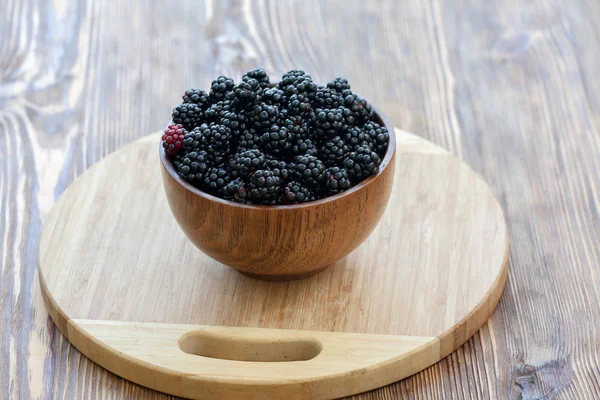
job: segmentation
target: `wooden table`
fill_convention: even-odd
[[[464,158],[492,186],[505,210],[511,237],[510,267],[507,288],[490,322],[460,349],[436,365],[408,379],[354,398],[360,399],[597,398],[600,389],[600,138],[597,128],[600,123],[600,24],[600,3],[582,0],[562,1],[373,1],[203,2],[192,0],[174,2],[122,1],[50,1],[0,0],[0,261],[0,398],[162,399],[170,397],[122,380],[88,360],[66,341],[48,317],[40,295],[37,273],[37,245],[40,229],[53,202],[76,176],[114,149],[165,126],[171,108],[187,87],[206,87],[220,73],[239,78],[244,70],[262,65],[275,77],[296,66],[309,71],[318,82],[339,75],[348,77],[355,90],[379,106],[397,126],[420,135]]]

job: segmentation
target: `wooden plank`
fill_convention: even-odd
[[[582,0],[554,1],[373,1],[203,2],[188,0],[176,3],[129,1],[116,6],[108,2],[0,0],[0,28],[0,360],[0,395],[12,398],[170,398],[127,382],[92,363],[69,345],[50,322],[37,288],[36,247],[41,225],[52,203],[73,179],[105,154],[151,131],[160,130],[182,91],[191,86],[206,86],[220,71],[238,77],[244,69],[262,65],[275,75],[293,67],[304,67],[320,80],[339,74],[347,76],[359,92],[381,107],[395,125],[417,133],[463,157],[493,186],[506,211],[512,240],[509,282],[497,312],[483,330],[449,357],[416,376],[355,398],[365,399],[518,398],[593,398],[600,390],[600,341],[600,274],[598,270],[600,225],[598,220],[600,88],[598,47],[600,4]]]

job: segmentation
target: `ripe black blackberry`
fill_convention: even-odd
[[[305,71],[301,70],[290,70],[283,75],[280,81],[277,85],[279,89],[283,90],[287,87],[307,78],[311,79],[309,74],[308,76]]]
[[[345,143],[353,150],[361,146],[367,146],[373,149],[374,143],[371,137],[367,132],[362,129],[358,127],[353,127],[346,130],[342,137]]]
[[[305,116],[311,112],[312,108],[311,103],[309,99],[303,95],[294,94],[289,97],[286,109],[288,110],[288,115],[293,116]]]
[[[231,130],[233,137],[239,137],[241,134],[241,132],[247,129],[247,118],[245,112],[242,110],[238,111],[230,110],[222,111],[220,115],[219,124],[227,127]]]
[[[366,122],[373,117],[373,111],[370,105],[366,101],[366,100],[354,94],[348,94],[344,99],[344,106],[351,110],[352,113],[358,122]]]
[[[319,150],[319,154],[322,160],[328,165],[332,166],[341,162],[346,157],[350,150],[344,141],[340,136],[335,136],[324,143]]]
[[[269,88],[271,89],[264,90],[262,94],[262,101],[269,105],[274,105],[280,107],[284,107],[285,104],[287,104],[287,97],[283,91],[277,88]]]
[[[248,183],[241,178],[236,178],[228,183],[223,190],[223,197],[228,200],[243,204],[251,204],[249,196],[249,190]]]
[[[205,110],[204,114],[205,122],[217,122],[221,118],[223,113],[226,112],[234,111],[233,100],[221,100],[223,101],[218,101],[212,104]]]
[[[243,75],[242,80],[247,81],[251,79],[257,80],[261,88],[265,89],[269,88],[270,84],[269,76],[263,68],[257,68],[259,69],[254,69],[247,72]]]
[[[264,170],[259,170],[250,175],[248,187],[249,189],[249,197],[255,202],[261,204],[270,204],[277,200],[281,192],[280,189],[280,179],[270,170],[262,169]]]
[[[229,164],[230,170],[233,177],[239,176],[244,177],[257,170],[265,168],[266,159],[264,154],[259,149],[254,149],[237,153],[230,159]]]
[[[255,105],[252,110],[247,112],[248,119],[254,128],[259,129],[266,129],[270,127],[276,123],[279,117],[279,109],[275,106],[268,105],[265,103],[261,103]]]
[[[225,187],[231,182],[231,177],[228,172],[228,171],[223,168],[218,167],[214,167],[208,169],[204,175],[202,190],[218,196],[223,196]]]
[[[296,204],[308,202],[315,200],[315,195],[311,190],[300,183],[295,181],[292,181],[286,185],[283,189],[283,195],[282,204]]]
[[[232,141],[233,137],[230,129],[226,126],[215,123],[209,123],[211,125],[203,124],[199,127],[200,133],[206,144],[205,149],[211,162],[216,166],[222,165],[230,154]]]
[[[206,151],[200,150],[196,151],[185,152],[181,157],[179,161],[172,163],[176,168],[178,173],[181,177],[195,186],[201,187],[205,173],[207,172],[209,168],[208,155]]]
[[[318,187],[324,180],[324,173],[326,168],[322,161],[317,158],[317,157],[309,155],[303,155],[301,156],[296,156],[293,163],[290,167],[292,172],[292,177],[297,180],[306,184],[312,187]]]
[[[381,160],[377,154],[368,146],[360,146],[354,151],[350,152],[343,162],[343,166],[347,169],[350,177],[355,182],[359,182],[367,177],[375,174],[381,162]]]
[[[373,149],[377,152],[380,157],[384,156],[388,146],[389,140],[389,134],[388,130],[384,127],[373,121],[370,121],[363,126],[362,130],[371,138],[373,145]]]
[[[210,102],[209,96],[204,90],[196,89],[188,89],[182,97],[184,103],[190,103],[197,104],[204,110],[209,106]]]
[[[339,107],[335,109],[317,109],[313,118],[312,119],[312,127],[315,138],[318,142],[323,142],[335,135],[344,127],[344,116],[342,111]]]
[[[266,158],[267,159],[266,164],[268,169],[283,182],[291,179],[292,175],[293,164],[288,163],[285,161],[277,159],[272,156],[267,155]]]
[[[325,172],[324,184],[327,195],[333,195],[349,189],[352,185],[349,174],[347,169],[335,166],[335,167],[328,168]]]
[[[174,168],[178,171],[180,165],[182,161],[184,155],[185,154],[180,152],[180,153],[170,156],[169,157],[170,160]]]
[[[224,76],[220,76],[211,83],[211,89],[209,95],[213,103],[219,101],[230,99],[233,95],[233,89],[235,85],[233,79]]]
[[[282,121],[282,125],[289,131],[293,138],[293,139],[297,141],[307,139],[309,133],[308,124],[307,120],[299,116],[289,116],[286,114]]]
[[[342,105],[343,99],[340,94],[329,88],[325,87],[319,87],[316,92],[313,99],[313,108],[326,108],[331,109],[336,108]]]
[[[346,90],[350,90],[350,85],[347,80],[347,79],[339,77],[336,77],[331,81],[327,83],[327,87],[333,90],[338,93],[342,93]]]
[[[358,121],[356,118],[356,116],[351,110],[346,107],[342,106],[340,106],[337,110],[342,116],[342,122],[343,128],[341,129],[345,130],[348,129],[357,125]]]
[[[183,144],[184,150],[188,152],[201,150],[205,150],[207,145],[206,138],[203,133],[203,129],[208,126],[205,124],[201,124],[203,125],[197,127],[190,131],[186,131],[184,137]]]
[[[277,125],[272,125],[265,131],[261,137],[261,142],[264,149],[274,155],[280,155],[290,150],[292,145],[292,138],[290,133],[285,127],[281,127]]]
[[[253,128],[248,128],[245,130],[241,131],[239,136],[237,138],[237,151],[241,151],[255,149],[259,149],[260,140],[260,136],[257,130]]]
[[[175,107],[172,112],[172,120],[174,124],[180,124],[184,126],[186,130],[192,130],[199,125],[202,119],[203,115],[203,111],[199,105],[191,103],[182,103]]]
[[[295,155],[304,155],[304,154],[316,156],[318,152],[316,147],[314,143],[313,143],[311,139],[296,139],[293,143],[291,150]]]
[[[234,104],[240,108],[252,108],[259,99],[262,92],[262,89],[259,83],[256,79],[249,79],[238,84],[239,85],[234,86],[233,93],[235,103]]]

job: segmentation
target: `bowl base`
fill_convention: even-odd
[[[317,274],[321,272],[329,266],[325,266],[325,267],[318,269],[310,271],[297,274],[269,275],[271,274],[259,274],[238,270],[241,273],[249,277],[261,280],[268,281],[288,281],[301,279],[309,277]]]

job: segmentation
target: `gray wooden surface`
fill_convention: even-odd
[[[506,212],[511,238],[509,281],[499,306],[486,326],[454,354],[414,377],[354,398],[361,399],[552,399],[600,398],[600,139],[597,128],[600,123],[600,3],[596,1],[469,0],[353,1],[231,1],[227,2],[127,0],[119,1],[0,0],[0,398],[165,399],[170,397],[130,383],[93,364],[66,341],[51,322],[41,300],[37,278],[37,239],[50,206],[76,176],[114,149],[165,126],[171,108],[187,87],[206,87],[218,73],[238,77],[249,68],[263,66],[274,76],[294,67],[306,69],[320,82],[337,75],[347,76],[355,90],[383,109],[395,125],[424,137],[462,157],[490,183]]]

